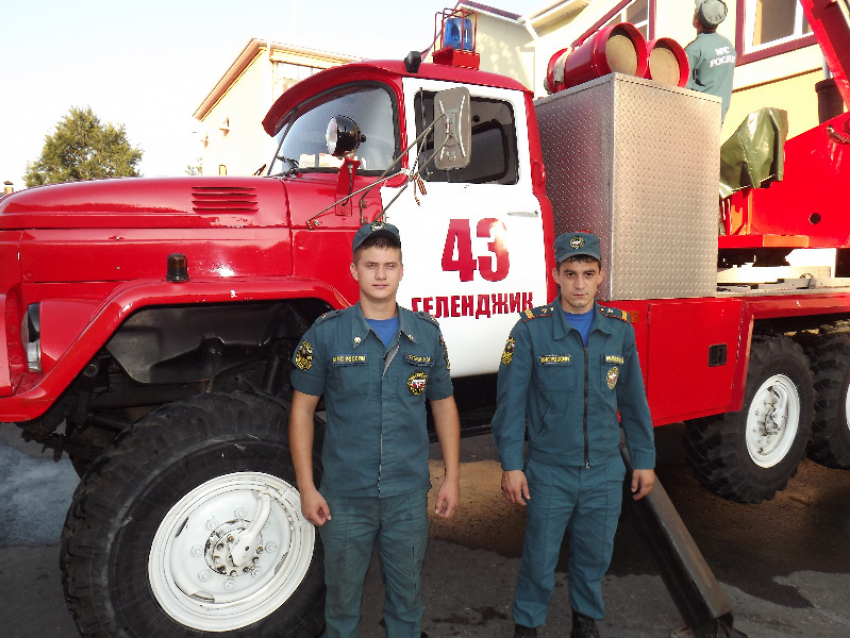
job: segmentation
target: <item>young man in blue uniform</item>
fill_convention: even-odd
[[[396,305],[396,297],[403,270],[400,238],[397,227],[379,222],[362,226],[353,239],[351,273],[359,286],[359,302],[345,310],[326,313],[306,332],[294,355],[293,394],[290,422],[290,444],[305,517],[318,527],[325,551],[326,613],[327,638],[357,638],[363,585],[375,542],[378,546],[385,589],[384,619],[387,638],[420,638],[423,609],[420,576],[428,535],[427,495],[431,485],[428,462],[429,448],[425,400],[429,400],[447,473],[436,498],[436,515],[449,518],[459,503],[459,421],[449,374],[449,358],[437,323],[429,314],[412,312]],[[320,490],[314,485],[312,457],[315,411],[322,396],[327,417],[321,456],[323,471]]]
[[[596,304],[595,295],[604,277],[599,237],[578,231],[558,236],[553,247],[557,265],[551,274],[560,288],[558,299],[547,305],[524,311],[512,331],[503,352],[498,377],[497,411],[492,424],[503,471],[502,493],[509,502],[527,507],[525,540],[513,607],[515,638],[536,637],[538,626],[544,624],[555,583],[554,573],[565,531],[569,536],[569,598],[572,609],[572,638],[599,638],[595,620],[604,616],[601,586],[612,556],[614,536],[620,512],[625,468],[619,451],[620,435],[619,413],[634,467],[631,488],[635,500],[645,497],[653,487],[655,455],[651,420],[635,344],[634,332],[624,312]],[[523,457],[527,422],[527,457]]]
[[[733,76],[736,63],[736,52],[731,41],[715,32],[727,15],[727,6],[723,0],[697,0],[693,20],[693,25],[697,32],[697,37],[685,49],[690,67],[690,76],[686,88],[713,95],[722,98],[721,117],[721,125],[724,120],[730,105],[733,83]]]

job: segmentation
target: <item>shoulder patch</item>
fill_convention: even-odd
[[[554,309],[553,305],[546,305],[524,310],[521,314],[522,321],[527,321],[529,320],[553,315]]]
[[[631,323],[628,313],[620,309],[611,307],[603,306],[599,305],[598,308],[601,315],[621,320],[627,323]]]
[[[334,318],[338,316],[342,313],[342,310],[333,310],[325,313],[320,316],[316,319],[314,323],[318,325],[326,320]]]

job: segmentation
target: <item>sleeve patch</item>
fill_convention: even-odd
[[[443,350],[443,355],[445,362],[446,370],[451,370],[450,360],[449,359],[447,347],[442,333],[439,338],[439,342]]]
[[[511,364],[515,347],[515,340],[513,337],[509,337],[506,342],[504,350],[501,357],[501,363],[507,366]]]
[[[302,340],[297,349],[295,355],[295,365],[301,370],[305,371],[311,369],[313,362],[313,349],[310,343],[306,340]]]

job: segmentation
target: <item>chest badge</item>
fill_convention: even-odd
[[[515,347],[515,339],[510,336],[507,341],[503,352],[501,358],[501,362],[506,366],[511,364]]]
[[[421,395],[426,388],[427,376],[423,371],[416,371],[411,374],[406,382],[411,393],[417,396]]]
[[[606,373],[606,379],[609,389],[614,389],[617,383],[619,375],[619,371],[618,367],[613,367]]]
[[[295,355],[295,365],[301,370],[308,370],[312,367],[313,359],[313,349],[310,343],[305,340],[300,343]]]

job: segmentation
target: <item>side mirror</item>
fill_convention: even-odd
[[[435,167],[439,170],[446,170],[464,168],[469,165],[471,158],[471,117],[470,98],[468,89],[464,87],[458,87],[438,92],[435,96],[434,118],[436,122],[434,128],[434,141],[437,152],[435,159]]]
[[[343,116],[334,116],[330,121],[326,130],[326,140],[328,153],[336,157],[341,158],[353,153],[366,138],[361,132],[359,127],[353,119]]]

